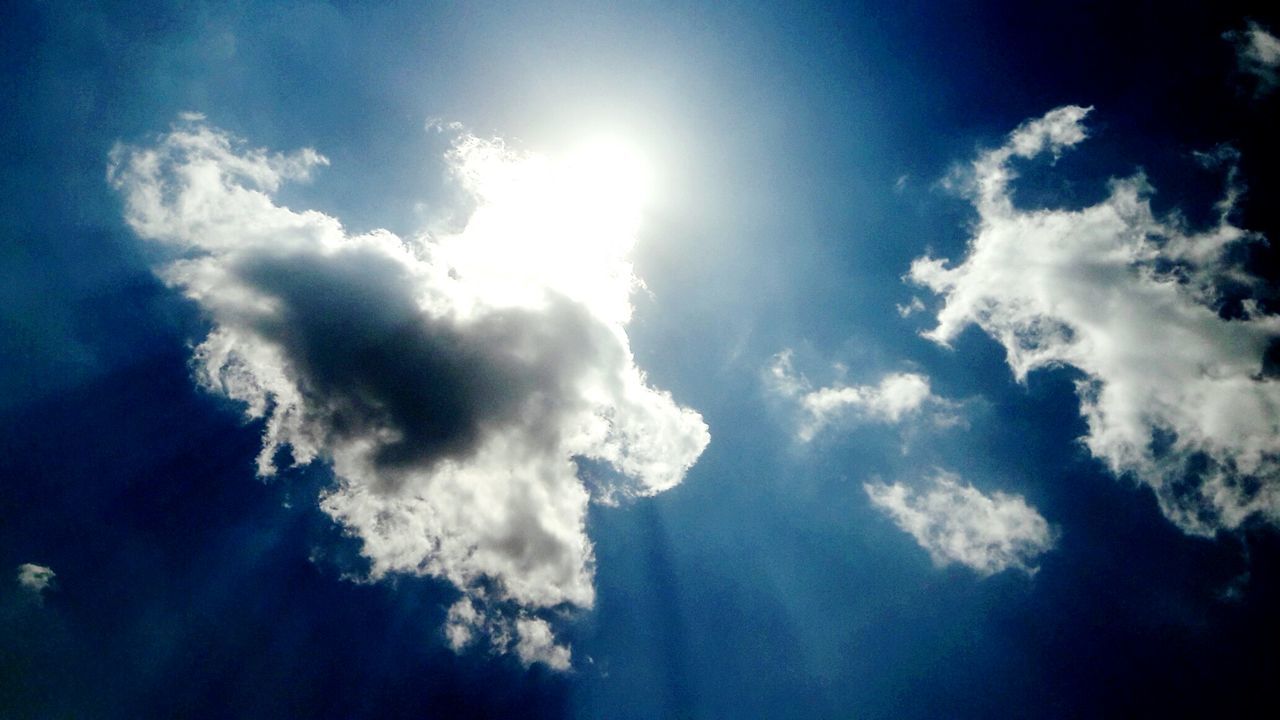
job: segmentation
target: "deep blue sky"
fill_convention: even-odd
[[[918,336],[929,317],[900,318],[893,308],[918,293],[900,278],[925,250],[960,258],[974,211],[938,181],[1025,120],[1067,103],[1094,106],[1090,140],[1051,167],[1028,170],[1016,199],[1027,206],[1083,206],[1102,199],[1107,178],[1146,169],[1158,211],[1179,208],[1195,223],[1210,217],[1223,178],[1198,168],[1190,153],[1228,142],[1241,152],[1240,225],[1280,239],[1276,96],[1257,94],[1222,35],[1252,20],[1280,29],[1266,3],[864,3],[848,7],[650,4],[548,4],[72,3],[6,3],[0,46],[0,525],[0,715],[7,717],[1017,717],[1275,715],[1280,661],[1280,535],[1260,522],[1210,541],[1186,536],[1162,516],[1150,491],[1110,474],[1085,452],[1071,368],[1042,372],[1015,384],[997,343],[973,329],[947,351]],[[261,482],[252,470],[262,428],[242,422],[234,404],[193,387],[188,359],[208,320],[151,274],[156,251],[133,237],[105,175],[115,142],[145,142],[189,110],[261,147],[319,149],[332,165],[280,197],[292,207],[324,209],[354,228],[412,232],[422,218],[416,204],[444,203],[440,137],[423,129],[432,117],[552,150],[601,125],[654,149],[666,186],[643,230],[635,262],[652,295],[638,296],[630,335],[640,368],[707,420],[713,441],[681,486],[650,499],[591,509],[587,528],[596,548],[596,607],[560,627],[575,651],[569,674],[479,652],[452,654],[438,632],[455,590],[422,577],[359,585],[341,578],[359,567],[358,545],[318,509],[316,495],[333,479],[320,464]],[[1033,577],[1012,571],[984,578],[962,567],[935,568],[924,551],[868,503],[862,482],[903,478],[938,465],[1029,500],[1062,534]],[[970,399],[967,430],[930,435],[903,454],[896,430],[862,426],[800,449],[760,377],[772,354],[789,346],[817,381],[834,361],[864,380],[908,365],[927,373],[940,396]],[[54,568],[57,582],[38,605],[11,582],[12,568],[29,561]],[[1254,248],[1248,258],[1273,304],[1280,270],[1273,250]],[[1246,573],[1240,598],[1222,597]]]

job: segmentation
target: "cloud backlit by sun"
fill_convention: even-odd
[[[651,171],[640,155],[620,141],[601,138],[584,143],[562,158],[511,150],[503,142],[462,135],[449,154],[453,174],[478,202],[464,233],[437,237],[435,246],[441,258],[466,279],[465,288],[470,300],[487,305],[538,306],[552,294],[560,294],[582,303],[607,322],[626,322],[631,312],[630,295],[636,280],[628,257],[636,240],[644,204],[650,191]]]
[[[193,352],[197,378],[205,388],[243,403],[247,417],[264,423],[259,473],[272,476],[286,447],[294,463],[329,462],[338,481],[321,499],[321,507],[362,541],[372,580],[399,573],[434,576],[451,582],[463,595],[447,618],[446,639],[456,650],[484,639],[496,650],[563,669],[570,663],[569,649],[556,644],[550,623],[559,610],[592,606],[594,559],[586,528],[586,505],[657,493],[678,484],[710,440],[701,416],[650,385],[634,361],[626,331],[636,279],[629,260],[642,208],[647,172],[637,157],[615,144],[591,144],[563,159],[512,150],[501,141],[460,132],[446,158],[448,170],[475,203],[465,227],[403,239],[383,230],[352,236],[336,218],[318,211],[298,212],[277,204],[273,195],[286,180],[303,179],[326,160],[312,150],[283,155],[256,149],[190,116],[150,146],[116,148],[110,178],[125,199],[126,219],[139,236],[171,246],[176,252],[157,272],[206,312],[213,329]],[[612,467],[613,473],[580,478],[578,465],[587,461]]]

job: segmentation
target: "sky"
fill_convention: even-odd
[[[1276,124],[1280,90],[1280,16],[1267,3],[381,3],[18,3],[7,4],[0,48],[0,495],[0,714],[6,717],[707,718],[1267,717],[1280,711],[1272,687],[1280,659],[1280,269]]]

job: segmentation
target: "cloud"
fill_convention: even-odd
[[[471,597],[463,597],[450,607],[443,630],[447,644],[456,652],[461,652],[482,637],[487,638],[490,648],[496,652],[514,652],[526,665],[539,662],[557,670],[568,670],[571,666],[571,650],[566,646],[557,643],[550,624],[544,619],[521,613],[510,615],[497,615],[479,610]]]
[[[808,379],[794,370],[792,352],[786,349],[773,358],[766,375],[767,384],[773,392],[797,403],[803,415],[795,433],[801,442],[810,442],[827,427],[845,421],[895,424],[932,408],[934,422],[945,425],[955,424],[954,404],[933,394],[927,377],[917,373],[889,373],[874,385],[847,385],[838,383],[830,386],[814,388]]]
[[[18,567],[17,582],[21,587],[39,601],[43,599],[43,594],[46,589],[50,588],[57,574],[51,568],[31,563],[24,563]]]
[[[568,649],[557,650],[546,622],[530,615],[562,607],[589,608],[594,602],[592,546],[584,527],[588,502],[656,494],[679,483],[710,440],[701,416],[649,385],[634,361],[625,331],[635,279],[627,258],[639,211],[607,193],[609,184],[545,157],[512,151],[499,142],[461,134],[447,156],[448,168],[475,205],[463,230],[403,239],[383,230],[351,235],[336,218],[314,210],[296,211],[278,204],[273,195],[287,180],[304,180],[327,160],[311,149],[285,155],[251,148],[193,115],[147,147],[118,146],[112,153],[109,178],[124,198],[126,221],[139,236],[168,246],[172,258],[156,272],[201,307],[213,329],[192,353],[197,380],[204,388],[242,403],[247,417],[265,424],[257,472],[270,477],[286,457],[293,463],[328,462],[339,482],[321,498],[321,508],[362,541],[371,580],[399,573],[445,578],[464,593],[445,624],[448,643],[460,649],[483,631],[498,651],[513,647],[522,659],[567,667]],[[578,474],[581,462],[609,465],[617,472],[592,474],[589,486]]]
[[[946,346],[972,323],[1004,345],[1007,361],[1019,382],[1035,369],[1071,366],[1084,374],[1075,385],[1088,430],[1082,442],[1116,474],[1131,474],[1154,489],[1165,514],[1185,531],[1203,535],[1240,526],[1251,517],[1280,521],[1280,384],[1263,374],[1263,356],[1280,335],[1280,318],[1264,314],[1248,294],[1259,282],[1230,261],[1232,246],[1257,238],[1229,221],[1237,188],[1229,187],[1215,224],[1202,232],[1191,231],[1180,217],[1155,218],[1148,200],[1153,191],[1143,174],[1110,181],[1110,196],[1098,204],[1078,210],[1019,210],[1010,199],[1009,183],[1016,177],[1011,160],[1058,153],[1084,139],[1087,109],[1070,105],[1017,127],[1002,147],[982,153],[971,166],[966,187],[979,216],[965,259],[958,267],[928,256],[914,260],[908,277],[946,299],[926,337]],[[1229,149],[1204,158],[1230,162],[1234,155]]]
[[[908,318],[917,313],[924,311],[925,307],[922,300],[918,297],[912,296],[911,300],[906,304],[898,304],[894,306],[901,318]]]
[[[1280,39],[1252,20],[1246,30],[1226,33],[1224,37],[1235,44],[1238,66],[1241,71],[1255,76],[1258,80],[1257,93],[1263,94],[1275,89],[1280,83],[1278,72],[1280,68]]]
[[[476,637],[478,631],[482,630],[485,618],[477,609],[471,598],[464,596],[452,605],[448,611],[444,628],[444,632],[448,644],[454,651],[460,651],[470,645]]]
[[[570,666],[570,654],[568,649],[555,643],[551,628],[545,619],[524,617],[516,620],[517,640],[515,646],[516,655],[526,664],[541,662],[554,669],[565,670]]]
[[[1054,546],[1055,533],[1043,517],[1021,497],[998,492],[988,496],[968,484],[962,484],[958,475],[939,471],[923,490],[916,491],[903,484],[867,483],[864,489],[875,506],[891,518],[899,528],[910,534],[939,567],[959,562],[985,577],[1012,568],[1033,574],[1037,569],[1033,561]]]

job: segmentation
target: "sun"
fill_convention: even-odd
[[[592,135],[558,155],[514,151],[480,141],[464,147],[456,159],[478,202],[463,232],[446,243],[451,265],[489,301],[499,304],[536,304],[554,293],[578,300],[601,316],[624,320],[630,313],[630,294],[635,284],[629,260],[653,189],[654,173],[647,156],[625,140],[609,135]]]
[[[562,166],[569,191],[577,192],[584,201],[602,209],[623,212],[639,211],[649,200],[652,192],[653,172],[649,159],[633,145],[615,136],[596,136],[580,144],[569,152]]]

